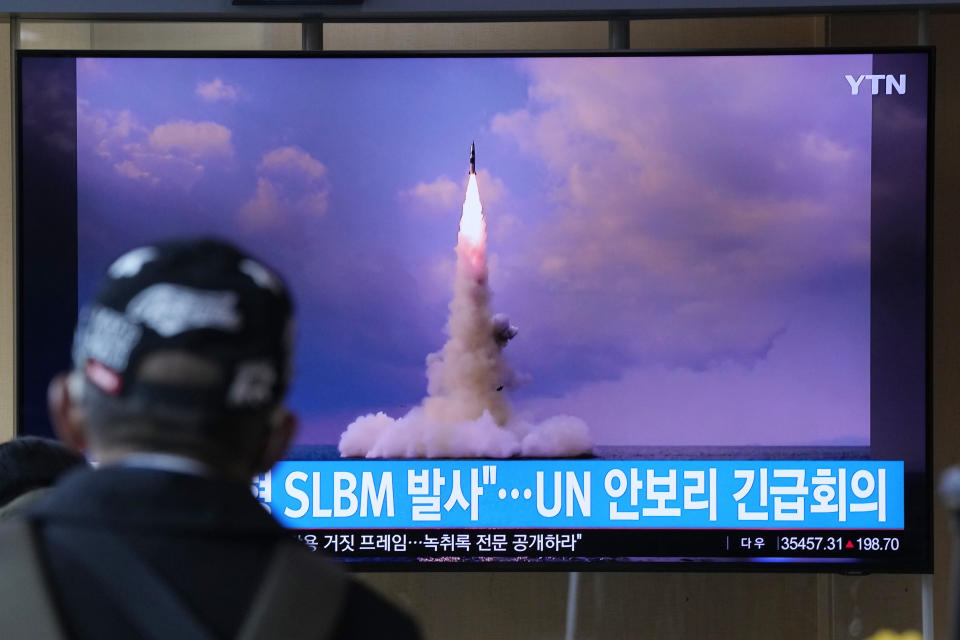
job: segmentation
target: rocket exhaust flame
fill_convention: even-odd
[[[465,199],[462,208],[456,252],[458,257],[458,276],[461,266],[470,266],[476,278],[486,279],[486,225],[479,194],[476,174],[472,172],[469,176]],[[467,261],[468,265],[460,265],[463,260]]]
[[[517,331],[505,316],[491,314],[486,257],[486,226],[475,169],[475,148],[472,143],[468,179],[456,247],[457,263],[446,331],[448,338],[441,351],[426,356],[428,392],[421,405],[399,419],[394,419],[381,412],[362,416],[353,421],[341,436],[339,450],[342,456],[389,457],[488,457],[503,458],[518,455],[549,457],[580,455],[593,451],[589,430],[581,419],[569,416],[555,416],[537,425],[513,419],[503,388],[513,375],[501,352]]]
[[[470,173],[469,177],[465,199],[462,206],[462,213],[459,230],[458,246],[462,245],[464,240],[485,251],[486,233],[486,226],[479,194],[476,173]]]

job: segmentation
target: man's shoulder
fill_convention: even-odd
[[[53,596],[47,583],[31,526],[24,518],[16,517],[0,522],[0,636],[6,640],[13,640],[33,638],[48,638],[53,639],[65,637],[57,615]]]
[[[420,638],[416,625],[411,618],[384,598],[348,575],[340,565],[290,540],[278,545],[248,615],[245,628],[260,630],[253,637],[304,637],[304,630],[309,629],[320,637],[342,640],[388,637],[403,640]]]
[[[350,640],[357,638],[387,637],[397,640],[417,639],[421,637],[416,623],[413,618],[372,589],[355,579],[350,579],[347,590],[338,632],[334,637],[340,640]]]
[[[33,509],[27,517],[46,532],[44,548],[55,558],[65,555],[49,540],[51,533],[63,533],[76,526],[110,530],[129,542],[138,543],[137,531],[170,532],[163,549],[178,545],[197,558],[208,552],[216,555],[220,564],[229,555],[231,563],[249,565],[249,550],[256,549],[258,571],[251,573],[250,592],[262,595],[273,578],[275,596],[271,605],[267,597],[262,604],[266,628],[285,628],[292,618],[309,618],[333,631],[330,637],[345,640],[384,636],[401,640],[420,638],[415,621],[388,600],[348,575],[341,565],[297,543],[263,510],[247,489],[161,472],[128,469],[108,469],[76,475],[65,482],[38,508]],[[155,548],[137,546],[152,566],[156,565]],[[224,540],[238,543],[221,548]],[[319,623],[326,617],[321,609],[326,609],[327,626]],[[174,580],[180,575],[179,570],[171,570]],[[321,608],[320,601],[331,606]],[[211,503],[219,506],[211,511]]]
[[[30,511],[31,517],[46,522],[63,522],[124,530],[137,529],[161,532],[169,530],[202,533],[206,536],[242,537],[251,535],[281,538],[284,529],[259,505],[247,486],[240,483],[159,470],[117,467],[69,474],[49,495]]]
[[[340,640],[347,640],[386,637],[398,640],[415,640],[420,638],[418,627],[413,618],[376,591],[347,573],[340,564],[292,542],[284,543],[288,557],[285,562],[281,559],[283,554],[276,554],[273,569],[283,571],[285,567],[294,569],[288,573],[297,575],[284,575],[283,582],[288,582],[288,578],[294,582],[301,581],[307,591],[313,592],[311,599],[317,607],[316,591],[321,588],[327,605],[337,603],[337,622],[330,637]],[[298,591],[295,585],[284,584],[288,592],[293,585],[293,591]],[[264,583],[270,583],[269,571]]]

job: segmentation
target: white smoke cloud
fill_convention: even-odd
[[[449,337],[442,350],[427,357],[428,396],[424,401],[424,409],[432,420],[447,423],[463,422],[489,412],[500,426],[508,421],[510,413],[505,395],[499,391],[505,371],[509,369],[495,338],[495,330],[489,305],[490,296],[483,243],[475,245],[461,235],[457,250],[457,263],[454,284],[454,294],[449,306],[450,311],[446,331]]]
[[[401,418],[395,419],[381,412],[360,417],[353,422],[341,436],[339,447],[341,455],[348,457],[387,458],[470,458],[474,457],[505,458],[516,456],[537,457],[557,457],[589,454],[593,447],[589,430],[583,420],[570,416],[556,416],[538,424],[517,420],[500,427],[487,411],[477,419],[450,423],[431,420],[419,406]]]

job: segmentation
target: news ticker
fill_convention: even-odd
[[[583,459],[547,460],[343,460],[323,461],[284,461],[253,481],[252,491],[277,520],[289,528],[317,530],[407,529],[616,530],[641,531],[645,529],[778,529],[832,531],[902,530],[904,526],[904,473],[902,461],[826,461],[687,460],[677,461]],[[845,548],[850,536],[841,536]]]
[[[531,560],[621,561],[625,560],[680,561],[685,559],[756,560],[767,558],[813,562],[847,562],[891,558],[910,553],[917,543],[911,534],[903,532],[856,530],[833,531],[785,530],[592,530],[413,529],[379,529],[375,530],[300,530],[293,532],[300,541],[310,548],[341,559],[358,560],[456,560],[460,561]]]

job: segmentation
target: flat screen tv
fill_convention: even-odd
[[[306,55],[30,52],[18,54],[19,430],[25,434],[48,434],[44,391],[52,374],[67,367],[76,312],[110,264],[131,248],[174,236],[212,235],[238,243],[287,278],[297,303],[296,378],[287,400],[302,420],[298,439],[287,459],[251,484],[262,505],[306,544],[359,568],[520,568],[931,571],[929,272],[932,51],[925,49],[695,53],[381,54]]]

